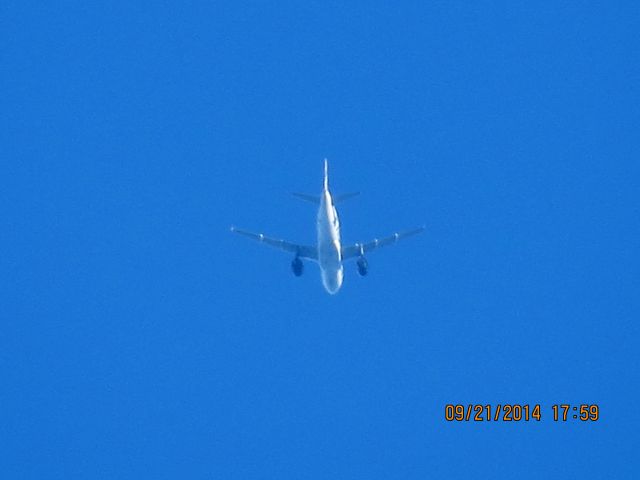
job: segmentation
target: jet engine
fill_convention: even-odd
[[[294,275],[298,277],[302,275],[304,270],[304,265],[302,261],[299,257],[296,256],[293,260],[291,264],[292,272],[293,270]]]
[[[360,276],[364,276],[367,275],[368,271],[368,263],[364,256],[360,256],[357,261],[357,266],[358,272]]]

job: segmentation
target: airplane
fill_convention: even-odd
[[[342,245],[340,239],[340,223],[335,205],[358,194],[358,192],[334,196],[330,193],[328,178],[328,160],[324,159],[324,171],[323,188],[320,195],[316,196],[299,193],[292,193],[296,197],[319,205],[316,224],[317,234],[317,245],[311,246],[298,244],[239,229],[232,225],[231,231],[295,255],[291,265],[292,270],[295,276],[302,276],[304,268],[303,259],[317,262],[320,268],[321,280],[326,291],[330,294],[336,294],[341,288],[344,277],[344,270],[343,263],[347,260],[357,258],[357,270],[362,277],[368,274],[368,263],[364,255],[377,248],[393,244],[399,240],[422,232],[426,227],[421,227],[396,233],[383,239],[375,239],[366,243],[356,243],[352,245]]]

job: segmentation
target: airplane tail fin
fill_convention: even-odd
[[[323,187],[325,191],[328,190],[328,161],[325,157],[324,162],[324,180]]]
[[[293,195],[301,199],[317,205],[321,203],[321,195],[312,195],[301,193],[296,192],[292,192],[292,196]],[[333,197],[333,205],[343,201],[353,197],[359,194],[359,192],[352,192],[339,195]],[[324,166],[323,189],[324,192],[328,191],[328,161],[325,157],[324,162]]]

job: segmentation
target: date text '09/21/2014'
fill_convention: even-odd
[[[542,416],[540,404],[531,405],[527,404],[498,404],[494,405],[488,404],[446,404],[445,409],[445,421],[472,421],[476,422],[493,421],[502,421],[506,422],[517,421],[540,421]],[[567,404],[556,404],[551,407],[553,421],[577,420],[584,421],[597,421],[599,417],[599,406],[595,404],[582,404],[574,406]]]

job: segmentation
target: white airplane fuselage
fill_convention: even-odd
[[[327,181],[326,164],[325,166],[325,184],[321,195],[319,208],[317,218],[317,246],[318,262],[320,269],[322,282],[324,287],[328,293],[333,294],[337,293],[342,286],[344,273],[343,270],[340,239],[340,227],[338,215],[328,188]]]

